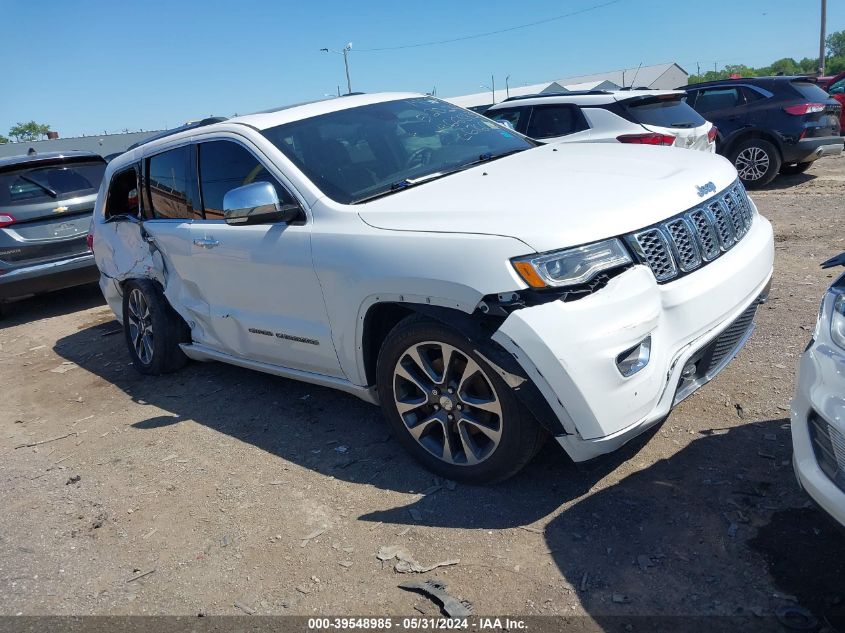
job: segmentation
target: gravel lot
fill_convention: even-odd
[[[782,178],[752,197],[776,228],[776,272],[771,301],[758,312],[758,329],[742,353],[718,378],[680,405],[660,428],[607,458],[577,468],[553,442],[518,477],[494,487],[474,488],[438,481],[411,461],[391,438],[378,410],[344,394],[219,364],[192,364],[175,376],[143,378],[131,368],[120,329],[96,288],[80,288],[15,303],[0,327],[0,614],[438,614],[437,607],[420,595],[397,589],[409,576],[442,578],[452,595],[472,602],[479,614],[646,614],[743,615],[751,619],[797,603],[813,612],[822,624],[845,618],[845,539],[841,531],[797,490],[792,472],[787,411],[798,357],[810,336],[821,295],[834,275],[817,267],[820,261],[844,250],[845,158],[821,160],[805,174]],[[455,558],[461,562],[424,574],[399,574],[375,556],[381,546],[401,545],[424,566]]]

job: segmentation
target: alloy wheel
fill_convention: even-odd
[[[503,415],[502,406],[491,379],[478,363],[456,347],[438,341],[426,341],[409,346],[400,356],[393,373],[393,389],[396,408],[409,434],[431,454],[449,464],[465,466],[475,465],[489,458],[495,451],[501,440]]]
[[[747,181],[754,181],[759,180],[764,177],[768,170],[770,165],[770,159],[768,153],[761,148],[752,146],[744,149],[738,154],[735,160],[735,166],[741,178]]]
[[[140,289],[134,288],[130,293],[128,304],[128,320],[130,340],[138,359],[145,365],[149,365],[153,358],[153,327],[152,318],[146,296]]]

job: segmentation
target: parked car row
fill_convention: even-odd
[[[804,173],[819,157],[839,155],[844,148],[841,133],[842,101],[845,97],[845,77],[833,78],[829,86],[832,96],[806,77],[766,77],[762,78],[733,79],[688,85],[676,91],[634,90],[573,92],[515,97],[490,107],[485,115],[540,142],[620,142],[682,147],[717,152],[731,159],[745,187],[756,188],[769,184],[779,173]]]

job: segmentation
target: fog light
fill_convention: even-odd
[[[684,367],[680,376],[684,379],[688,379],[694,376],[697,370],[697,366],[696,362],[688,362]]]
[[[651,338],[649,335],[637,345],[623,352],[617,356],[616,361],[617,368],[624,377],[630,377],[645,367],[648,363],[650,358],[651,342]]]

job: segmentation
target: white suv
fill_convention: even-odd
[[[608,91],[590,91],[532,95],[512,98],[491,107],[485,112],[486,116],[539,142],[614,142],[682,147],[715,153],[717,129],[687,104],[685,92],[665,90],[630,90]]]
[[[666,417],[672,406],[714,376],[749,336],[756,307],[765,296],[774,263],[772,229],[745,194],[732,165],[722,157],[671,149],[599,144],[540,146],[480,115],[425,95],[392,93],[350,96],[240,117],[155,140],[115,158],[108,166],[94,214],[92,243],[105,298],[124,325],[129,352],[137,370],[152,374],[176,370],[188,359],[221,361],[342,390],[381,406],[399,441],[429,468],[448,478],[473,482],[501,479],[519,471],[551,433],[576,462],[609,452]]]
[[[791,404],[791,428],[793,447],[793,465],[799,483],[816,502],[845,527],[845,401],[842,396],[845,392],[845,274],[838,277],[830,287],[822,300],[813,337],[801,357],[798,370],[795,395]],[[821,265],[826,268],[845,265],[845,252]]]

